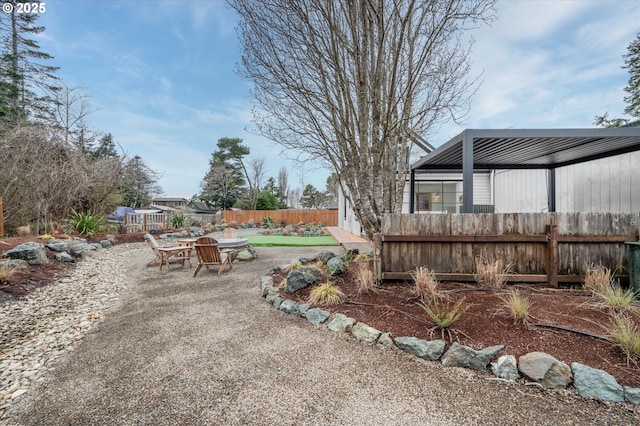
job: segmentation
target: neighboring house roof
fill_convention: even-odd
[[[620,126],[621,128],[636,127],[640,127],[640,120],[636,120],[628,123],[621,126]]]
[[[208,206],[205,202],[201,201],[192,201],[188,203],[189,207],[197,211],[206,212],[212,212],[216,210]]]
[[[153,197],[152,202],[185,202],[188,201],[184,198],[154,198]]]
[[[157,205],[153,204],[148,208],[162,211],[175,211],[176,209],[172,207],[161,205]]]

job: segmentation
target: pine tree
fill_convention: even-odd
[[[636,118],[640,118],[640,33],[638,33],[633,41],[628,45],[628,53],[624,55],[625,61],[624,69],[627,69],[630,75],[627,85],[624,90],[629,94],[624,99],[627,104],[624,112]]]
[[[44,32],[44,27],[35,24],[40,14],[34,13],[18,13],[16,4],[28,2],[21,0],[5,0],[4,3],[11,3],[14,9],[8,14],[2,14],[0,24],[0,32],[2,36],[2,49],[0,57],[0,114],[7,118],[28,119],[42,121],[49,120],[52,100],[48,93],[54,93],[58,90],[56,72],[59,68],[43,63],[54,58],[42,51],[38,43],[28,36]],[[29,1],[30,4],[40,4],[40,1]]]

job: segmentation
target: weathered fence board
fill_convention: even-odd
[[[251,220],[255,223],[261,223],[265,217],[270,217],[276,225],[283,223],[288,224],[309,223],[322,223],[326,226],[338,226],[338,210],[287,210],[226,210],[222,212],[222,217],[227,223],[235,222],[239,224],[248,222]]]
[[[490,261],[500,259],[512,266],[512,280],[528,282],[550,282],[553,286],[559,282],[579,282],[590,264],[602,264],[623,275],[627,270],[628,249],[623,242],[638,240],[638,226],[640,222],[640,213],[513,213],[505,214],[480,213],[476,214],[409,215],[405,214],[386,215],[382,220],[382,232],[377,249],[380,253],[379,279],[410,279],[410,272],[421,266],[426,266],[435,271],[441,279],[469,280],[473,278],[475,257],[482,257]]]
[[[0,238],[4,237],[4,221],[3,204],[3,200],[1,196],[0,199]]]

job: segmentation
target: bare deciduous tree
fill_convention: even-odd
[[[476,82],[467,78],[470,68],[468,54],[471,44],[464,41],[465,30],[490,20],[494,0],[360,0],[344,1],[322,0],[228,0],[240,16],[239,30],[244,50],[241,73],[254,83],[253,97],[260,108],[254,117],[257,132],[289,148],[305,153],[310,158],[323,160],[338,174],[340,183],[366,233],[370,236],[379,231],[381,216],[385,213],[398,211],[401,207],[411,144],[409,137],[415,133],[425,136],[444,120],[457,119],[467,111],[468,100]]]

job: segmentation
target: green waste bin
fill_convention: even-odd
[[[630,250],[629,261],[629,287],[633,289],[636,293],[637,298],[640,291],[640,241],[636,241],[634,242],[625,242],[625,244],[629,245]]]

